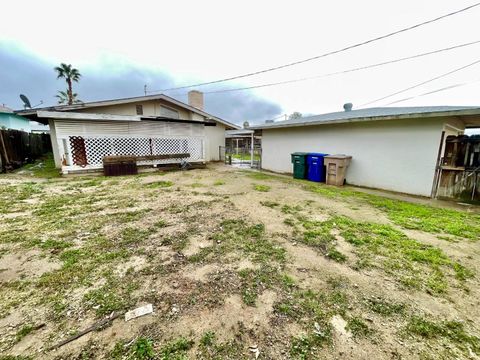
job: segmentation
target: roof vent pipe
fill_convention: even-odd
[[[347,112],[352,110],[353,106],[353,104],[351,103],[345,103],[343,106],[344,110]]]

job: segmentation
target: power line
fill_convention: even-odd
[[[453,46],[419,54],[416,54],[411,56],[399,58],[382,62],[359,67],[325,74],[289,80],[257,85],[245,87],[210,91],[204,92],[206,94],[220,93],[247,90],[266,87],[281,85],[299,82],[342,74],[359,71],[391,64],[422,57],[443,52],[450,51],[456,49],[473,45],[480,43],[480,40],[467,43]],[[184,95],[185,93],[181,94],[176,95]]]
[[[444,91],[450,90],[456,88],[465,86],[470,85],[474,83],[476,83],[480,81],[480,79],[470,82],[453,84],[448,86],[433,90],[417,95],[402,99],[391,102],[385,105],[386,106],[395,104],[403,102],[421,97]]]
[[[412,30],[417,28],[455,15],[467,11],[480,5],[480,1],[469,6],[420,23],[397,30],[362,42],[347,46],[343,48],[328,52],[320,55],[273,67],[257,71],[235,76],[212,81],[177,87],[158,90],[151,90],[147,92],[161,92],[184,89],[193,87],[197,87],[207,85],[229,81],[252,76],[285,68],[315,60],[339,53],[349,50],[396,35]]]
[[[278,116],[271,119],[268,120],[273,120],[273,121],[284,117],[288,114],[282,114]]]
[[[462,70],[480,63],[480,59],[471,63],[455,69],[448,72],[427,80],[406,88],[395,92],[388,95],[368,102],[361,105],[359,107],[363,107],[382,100],[386,99],[405,92],[418,87],[445,77]]]

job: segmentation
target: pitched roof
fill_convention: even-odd
[[[154,95],[132,97],[98,101],[86,102],[70,105],[58,105],[40,108],[15,111],[20,115],[35,115],[37,111],[75,111],[75,110],[91,108],[122,104],[133,103],[142,101],[161,100],[169,102],[205,117],[235,129],[239,129],[239,126],[189,105],[166,95],[162,94]]]
[[[354,122],[384,120],[388,120],[414,118],[453,116],[464,115],[480,115],[480,106],[428,106],[424,107],[389,107],[369,108],[356,110],[336,112],[317,115],[288,120],[262,124],[249,127],[252,129],[262,129],[319,125]]]

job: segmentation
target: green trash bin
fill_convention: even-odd
[[[296,152],[291,154],[291,161],[293,164],[293,177],[297,179],[305,179],[306,177],[307,168],[306,157],[308,153],[302,152]]]

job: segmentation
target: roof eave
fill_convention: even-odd
[[[93,113],[79,113],[73,112],[51,111],[37,111],[36,114],[37,118],[42,119],[70,120],[94,120],[117,121],[141,121],[141,116],[125,115],[99,114]]]
[[[364,117],[360,117],[347,119],[343,119],[311,121],[283,124],[281,122],[271,125],[263,125],[251,126],[250,129],[266,130],[274,128],[300,127],[303,126],[312,126],[347,123],[362,122],[372,121],[391,120],[413,119],[420,118],[431,118],[440,117],[457,116],[480,115],[480,108],[475,109],[455,110],[438,112],[405,114],[395,115]]]

